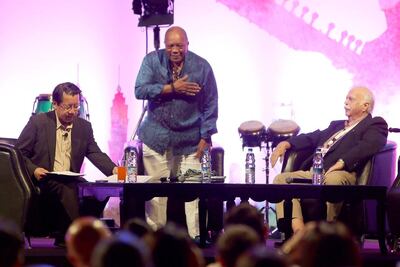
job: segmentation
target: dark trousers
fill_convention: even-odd
[[[109,198],[101,202],[93,198],[86,198],[80,201],[78,195],[78,183],[87,182],[84,178],[80,177],[58,176],[53,176],[51,177],[45,178],[39,181],[40,195],[41,200],[39,205],[40,213],[52,221],[52,230],[62,237],[64,236],[69,226],[74,220],[80,216],[89,216],[100,217],[105,206]]]

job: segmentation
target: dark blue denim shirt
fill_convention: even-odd
[[[204,59],[194,53],[189,51],[186,55],[182,71],[180,77],[188,75],[188,81],[195,82],[200,85],[201,91],[195,96],[190,96],[174,93],[162,95],[163,86],[172,82],[172,71],[164,48],[159,50],[152,52],[145,56],[138,74],[135,87],[135,94],[137,99],[141,99],[148,100],[148,110],[147,115],[140,126],[138,134],[139,138],[149,147],[162,155],[171,146],[174,155],[187,155],[193,153],[197,150],[197,146],[201,138],[207,139],[217,132],[216,122],[218,117],[218,95],[216,81],[210,64]]]

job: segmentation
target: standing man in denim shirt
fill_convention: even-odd
[[[200,158],[205,148],[211,146],[211,136],[217,132],[216,123],[218,116],[218,96],[217,87],[212,68],[206,60],[188,50],[188,40],[185,30],[179,27],[170,27],[165,34],[165,48],[152,52],[145,56],[138,74],[135,87],[135,94],[138,99],[148,100],[148,114],[139,129],[138,135],[143,144],[143,159],[146,172],[155,179],[162,177],[175,176],[179,170],[183,173],[189,169],[200,169]],[[158,228],[164,225],[166,221],[166,198],[156,198],[146,204],[146,211],[147,221],[154,227]],[[199,234],[197,201],[185,203],[186,222],[190,236],[194,237]]]

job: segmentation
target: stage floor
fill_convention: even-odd
[[[39,264],[49,264],[58,267],[68,267],[72,266],[68,262],[65,249],[56,247],[53,246],[53,239],[49,238],[32,238],[31,241],[32,245],[32,249],[26,249],[25,258],[26,265]],[[362,256],[365,267],[396,267],[396,263],[400,261],[400,253],[394,254],[382,255],[379,250],[378,240],[366,239],[362,249]],[[207,262],[213,262],[215,255],[215,250],[213,246],[203,249],[203,254]],[[274,243],[280,240],[273,239],[267,240],[267,248],[276,249]]]

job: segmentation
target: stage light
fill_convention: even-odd
[[[134,14],[140,15],[138,27],[142,27],[166,25],[170,25],[173,24],[174,6],[174,0],[133,0],[132,7]]]

